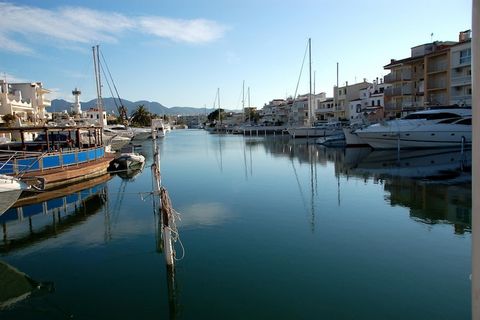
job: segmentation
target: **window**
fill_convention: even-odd
[[[472,125],[472,120],[471,118],[468,118],[461,120],[456,123],[457,124],[468,125]]]
[[[471,63],[471,48],[467,48],[469,49],[461,50],[460,53],[460,58],[459,62],[460,64],[464,64]]]
[[[382,104],[380,102],[382,101],[378,100],[377,101],[377,106],[380,106]]]

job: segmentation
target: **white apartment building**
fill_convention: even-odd
[[[304,95],[299,95],[295,101],[288,102],[289,110],[289,119],[288,124],[294,126],[305,126],[309,124],[308,113],[309,93]]]
[[[100,118],[100,113],[98,108],[90,108],[89,110],[85,111],[82,112],[82,118],[93,124],[99,125],[103,122],[103,126],[107,126],[107,115],[106,111],[102,111],[102,115],[103,121],[101,121]]]
[[[350,119],[350,102],[360,98],[360,91],[367,88],[373,84],[368,82],[364,78],[362,82],[350,85],[346,81],[346,85],[341,87],[334,86],[333,93],[334,91],[335,115],[335,120]]]
[[[41,82],[23,83],[8,83],[4,80],[0,80],[0,116],[10,114],[16,116],[16,117],[20,123],[28,123],[33,125],[46,123],[47,116],[46,107],[51,107],[51,101],[44,96],[52,92],[44,88]]]
[[[288,101],[283,99],[275,99],[266,104],[265,104],[260,112],[260,115],[262,119],[261,121],[264,125],[287,124],[289,120],[288,105]]]
[[[350,101],[348,108],[349,120],[351,122],[355,122],[363,120],[376,121],[380,120],[384,118],[384,94],[386,90],[391,87],[391,84],[387,84],[377,78],[378,79],[366,88],[359,91],[359,98],[354,100]]]
[[[471,50],[471,40],[470,36],[471,30],[466,30],[468,31],[461,32],[459,36],[459,43],[450,47],[450,76],[451,74],[450,83],[450,104],[456,104],[462,106],[472,106],[472,85]]]

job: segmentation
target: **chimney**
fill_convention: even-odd
[[[471,30],[464,30],[466,31],[459,32],[459,42],[463,42],[467,41],[471,39]]]

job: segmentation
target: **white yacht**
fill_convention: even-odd
[[[368,144],[375,149],[416,148],[426,148],[445,147],[466,146],[471,145],[472,139],[471,112],[471,108],[449,107],[442,107],[433,109],[415,112],[408,115],[402,118],[374,124],[366,127],[355,130],[354,133],[364,142]]]
[[[21,194],[23,190],[29,189],[27,185],[19,179],[11,176],[0,174],[0,216],[13,205],[17,200]]]
[[[151,137],[152,134],[151,129],[151,128],[132,127],[131,128],[132,132],[134,133],[133,140],[145,140]]]
[[[108,125],[104,127],[104,133],[105,131],[108,133],[112,133],[122,137],[126,137],[131,139],[133,138],[135,134],[133,130],[129,127],[123,126],[125,125]]]

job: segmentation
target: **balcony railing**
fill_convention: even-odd
[[[431,73],[438,72],[446,71],[448,66],[447,62],[443,61],[439,62],[436,62],[428,64],[427,73]]]
[[[472,81],[472,77],[470,76],[461,76],[457,77],[452,77],[451,80],[451,86],[454,87],[460,86],[471,85]]]

